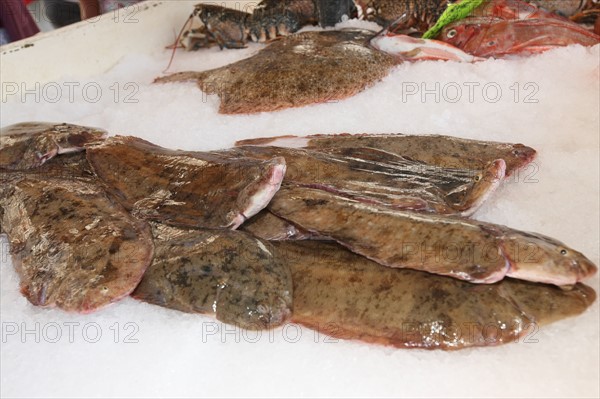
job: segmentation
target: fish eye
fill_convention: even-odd
[[[497,43],[495,41],[491,41],[486,44],[489,46],[493,46]]]
[[[448,31],[446,35],[448,38],[452,38],[456,36],[457,32],[456,29],[452,29]]]
[[[565,249],[561,249],[560,254],[563,255],[567,255],[567,250]]]

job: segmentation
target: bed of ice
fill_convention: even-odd
[[[3,99],[1,126],[32,120],[66,122],[104,127],[114,134],[135,135],[167,147],[194,150],[225,148],[242,138],[288,134],[394,132],[417,134],[445,134],[476,139],[521,142],[540,151],[535,163],[509,180],[474,217],[556,237],[586,254],[594,263],[599,264],[599,225],[600,45],[590,49],[574,46],[519,60],[490,60],[474,64],[427,62],[400,65],[382,82],[352,98],[339,102],[248,116],[225,116],[217,113],[219,98],[202,94],[193,83],[154,86],[151,82],[165,68],[170,54],[162,50],[152,54],[131,54],[104,74],[83,80],[70,77],[33,90],[39,94],[15,95]],[[17,276],[8,260],[6,239],[2,239],[0,256],[2,340],[1,363],[1,396],[6,397],[232,397],[326,396],[343,397],[599,397],[599,313],[598,300],[585,314],[547,326],[526,340],[503,346],[450,352],[394,349],[361,343],[331,340],[295,325],[260,334],[232,329],[204,316],[186,314],[126,299],[97,314],[79,315],[32,307],[19,293]],[[227,64],[257,52],[262,46],[252,45],[241,51],[212,49],[194,53],[178,53],[171,71],[209,69]],[[598,276],[586,282],[598,290]]]

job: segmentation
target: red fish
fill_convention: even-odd
[[[501,57],[514,54],[528,54],[542,52],[553,48],[575,44],[586,46],[593,46],[600,42],[599,36],[573,23],[556,19],[538,19],[500,20],[488,18],[468,18],[447,26],[440,35],[439,39],[456,47],[472,55],[480,57]]]

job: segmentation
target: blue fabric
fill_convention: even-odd
[[[6,30],[2,28],[0,28],[0,46],[10,43],[11,41]]]

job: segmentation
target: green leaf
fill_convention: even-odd
[[[434,26],[429,29],[422,37],[425,39],[432,39],[439,35],[442,29],[447,25],[453,22],[463,19],[471,14],[474,9],[478,7],[487,0],[463,0],[459,3],[455,4],[449,4]]]

